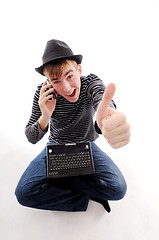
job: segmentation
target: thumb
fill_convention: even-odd
[[[108,112],[108,108],[113,97],[115,93],[116,89],[116,87],[114,83],[110,83],[107,87],[103,95],[102,101],[100,103],[98,107],[97,113],[96,115],[96,119],[99,127],[101,127],[101,123],[104,118],[107,117]]]
[[[102,107],[101,105],[103,111],[106,110],[108,109],[106,108],[108,108],[113,97],[115,93],[116,89],[116,87],[114,83],[110,83],[107,87],[104,93],[101,103]]]

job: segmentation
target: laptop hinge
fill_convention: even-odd
[[[74,145],[76,145],[76,143],[66,143],[65,146]]]

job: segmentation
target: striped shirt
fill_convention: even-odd
[[[91,74],[86,77],[84,76],[81,77],[81,89],[79,99],[75,102],[70,102],[60,95],[57,96],[55,109],[50,119],[50,129],[49,142],[52,142],[60,144],[78,142],[90,141],[94,141],[98,138],[98,134],[95,129],[93,119],[93,117],[102,98],[103,94],[105,90],[105,86],[102,81],[95,74]],[[41,111],[38,102],[40,94],[40,90],[43,84],[40,84],[37,88],[34,96],[33,103],[32,112],[29,120],[26,126],[25,131],[28,141],[34,144],[38,142],[45,135],[49,128],[49,125],[46,130],[42,131],[39,125],[38,121],[41,115]],[[116,107],[112,100],[110,106],[114,108]]]

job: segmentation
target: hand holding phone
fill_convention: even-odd
[[[46,128],[49,122],[50,118],[55,110],[56,102],[55,98],[56,100],[57,93],[51,85],[51,84],[46,81],[45,81],[42,86],[42,87],[40,91],[39,101],[38,101],[41,112],[41,117],[40,115],[39,122],[40,128],[44,131]]]
[[[53,98],[56,99],[57,97],[57,95],[55,94],[57,94],[54,88],[53,92],[52,92],[47,95],[53,95]],[[49,81],[47,79],[47,84],[50,85]],[[46,93],[49,89],[48,87],[46,90]],[[52,100],[52,98],[48,99],[51,100]]]

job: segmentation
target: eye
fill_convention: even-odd
[[[70,79],[74,76],[72,75],[70,75],[69,74],[68,79]]]
[[[52,84],[58,84],[60,82],[57,80],[52,82],[54,83]]]

